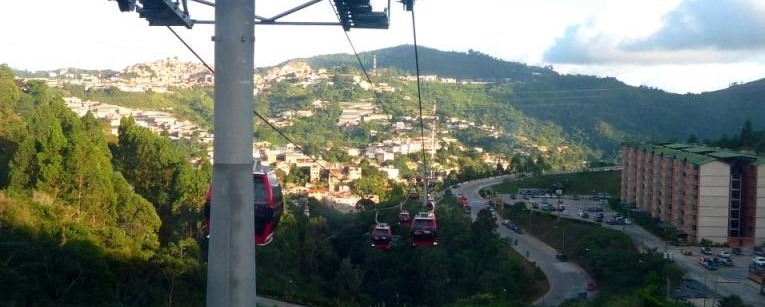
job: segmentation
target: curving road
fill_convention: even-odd
[[[513,246],[517,252],[538,266],[547,277],[550,287],[549,291],[535,302],[534,305],[543,306],[549,305],[554,306],[560,305],[565,300],[578,297],[580,293],[586,292],[586,283],[591,279],[584,270],[572,262],[561,262],[555,258],[556,250],[528,234],[516,234],[505,227],[501,225],[501,221],[497,220],[499,233],[501,237],[517,240],[518,244]],[[456,196],[463,192],[473,208],[470,216],[475,219],[478,211],[487,206],[487,201],[480,197],[478,192],[481,188],[501,183],[506,179],[514,179],[512,175],[502,176],[476,180],[462,183],[459,187],[453,189]]]

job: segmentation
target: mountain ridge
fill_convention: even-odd
[[[466,52],[442,51],[427,47],[419,47],[421,75],[435,75],[457,79],[454,84],[423,83],[423,98],[439,102],[439,109],[492,123],[512,131],[520,125],[529,125],[522,117],[534,118],[533,124],[547,123],[560,128],[571,141],[583,144],[611,156],[618,154],[619,144],[624,141],[645,140],[664,141],[683,140],[692,135],[704,140],[737,133],[745,120],[765,117],[765,108],[760,97],[765,97],[765,79],[734,85],[729,88],[697,94],[678,94],[644,86],[631,86],[613,77],[601,77],[571,74],[559,74],[550,67],[540,67],[502,60],[472,49]],[[415,72],[413,45],[401,45],[360,53],[359,57],[367,71],[372,71],[374,56],[381,75],[375,78],[411,75]],[[289,60],[276,66],[257,68],[260,72],[296,61],[306,61],[313,69],[343,67],[358,70],[358,61],[353,54],[330,54]],[[482,81],[478,88],[470,88],[459,81]],[[765,129],[765,122],[752,121],[755,129]],[[455,98],[454,92],[465,94]],[[510,111],[514,114],[499,114]]]
[[[527,116],[562,127],[572,139],[579,140],[590,145],[607,145],[605,150],[615,154],[620,142],[631,140],[660,140],[667,141],[684,139],[692,135],[702,138],[716,138],[728,134],[735,134],[745,120],[765,117],[765,108],[760,97],[765,97],[765,79],[733,85],[729,88],[696,94],[679,94],[645,86],[631,86],[613,77],[601,77],[572,74],[559,74],[548,67],[544,68],[506,61],[472,50],[465,53],[420,47],[421,73],[457,78],[489,81],[495,83],[486,86],[499,101],[518,110]],[[391,69],[401,72],[413,72],[413,45],[404,45],[360,53],[359,56],[366,67],[371,67],[372,55],[377,55],[377,69]],[[307,59],[312,66],[327,67],[347,64],[357,66],[355,56],[336,54],[312,57]],[[756,129],[765,127],[765,122],[752,122]]]

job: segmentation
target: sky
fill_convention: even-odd
[[[470,0],[415,0],[415,13],[418,45],[449,51],[476,50],[504,60],[536,65],[551,65],[558,73],[610,76],[634,86],[650,86],[677,93],[696,93],[723,89],[735,82],[741,83],[765,78],[765,0]],[[130,65],[172,57],[190,61],[198,61],[165,27],[151,27],[134,12],[120,13],[116,2],[104,0],[25,0],[5,3],[0,11],[0,62],[18,69],[49,70],[65,67],[120,70]],[[255,29],[255,64],[260,67],[274,65],[293,58],[336,53],[353,53],[339,26],[287,26],[257,25]],[[391,29],[352,29],[349,34],[356,49],[360,52],[413,43],[412,18],[396,0],[391,0]],[[179,26],[176,30],[209,64],[214,63],[213,25],[197,24],[190,30]],[[286,21],[337,21],[329,0],[325,0],[282,19]],[[266,17],[275,15],[308,0],[256,0],[255,14]],[[189,1],[190,16],[198,20],[213,20],[214,8]],[[388,0],[371,0],[375,10],[383,10]]]

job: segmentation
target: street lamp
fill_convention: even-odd
[[[562,249],[565,250],[565,227],[561,227],[562,229]]]
[[[562,253],[565,249],[565,227],[562,227],[561,225],[562,235],[562,246],[561,251]],[[558,226],[554,226],[554,228],[558,228]]]

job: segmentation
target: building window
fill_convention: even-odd
[[[740,189],[741,187],[741,182],[737,180],[734,180],[732,184],[732,188],[735,189]]]

